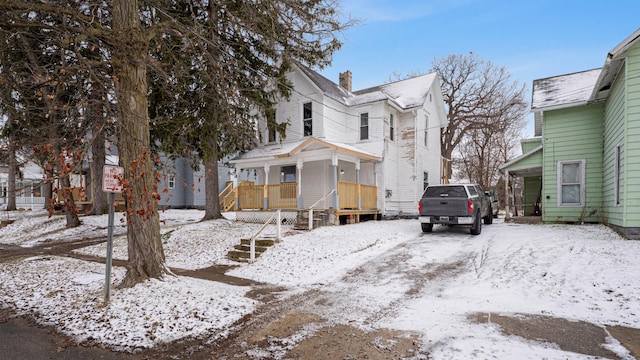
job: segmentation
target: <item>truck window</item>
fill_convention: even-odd
[[[477,188],[476,190],[475,186],[469,186],[469,190],[470,196],[476,196],[478,195]]]
[[[467,196],[464,186],[438,186],[436,187],[428,187],[424,193],[423,197],[439,197],[460,198],[466,198]]]

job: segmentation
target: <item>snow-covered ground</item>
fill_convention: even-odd
[[[326,314],[330,321],[365,327],[377,326],[416,331],[423,334],[423,342],[434,359],[465,358],[504,358],[517,354],[516,358],[588,358],[554,349],[544,348],[524,340],[503,335],[492,324],[477,324],[467,319],[467,315],[478,312],[523,313],[554,316],[606,325],[619,325],[640,328],[640,280],[638,268],[640,242],[624,240],[602,225],[521,225],[498,222],[484,227],[481,236],[471,236],[465,231],[443,231],[437,228],[432,234],[422,234],[417,220],[393,220],[320,228],[310,232],[297,232],[285,227],[286,236],[253,264],[241,265],[226,274],[287,287],[292,293],[312,289],[323,289],[343,303],[348,314]],[[168,277],[162,281],[149,281],[130,289],[111,288],[111,303],[103,305],[104,265],[65,257],[39,256],[0,264],[0,306],[33,316],[40,322],[83,341],[102,344],[118,350],[133,351],[189,336],[225,336],[230,324],[256,308],[257,302],[244,296],[251,289],[185,277]],[[231,264],[225,255],[241,238],[253,234],[260,226],[225,220],[198,222],[204,213],[197,210],[170,210],[161,214],[162,238],[168,266],[186,269],[196,269],[218,264]],[[345,277],[351,270],[391,252],[405,251],[411,250],[402,266],[408,272],[461,261],[467,270],[442,279],[434,278],[417,295],[374,323],[357,321],[360,313],[389,306],[410,280],[381,278],[378,283],[354,285],[358,277]],[[47,218],[46,214],[29,212],[16,215],[16,222],[0,230],[0,244],[31,246],[46,242],[106,236],[107,216],[83,217],[81,228],[64,229],[64,217]],[[113,258],[126,259],[126,230],[117,215]],[[105,256],[107,245],[101,244],[78,251],[84,254]],[[613,339],[609,348],[623,357],[630,355]],[[123,278],[125,270],[115,267],[112,274],[115,285]],[[273,233],[275,226],[266,230]]]

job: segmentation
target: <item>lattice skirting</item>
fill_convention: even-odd
[[[236,211],[236,221],[240,221],[250,223],[259,223],[263,224],[272,216],[274,212],[270,211]],[[292,225],[296,223],[297,219],[297,212],[293,211],[281,211],[281,220],[283,225]],[[274,218],[271,223],[275,224],[277,218]]]

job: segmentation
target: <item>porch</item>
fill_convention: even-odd
[[[264,185],[257,185],[253,182],[243,181],[236,188],[231,182],[220,194],[220,211],[229,211],[244,212],[238,216],[248,220],[261,221],[262,215],[257,214],[281,210],[285,213],[296,214],[312,209],[315,213],[322,213],[329,217],[325,222],[334,224],[347,223],[356,223],[360,221],[361,216],[377,217],[379,210],[377,206],[377,186],[345,181],[338,181],[337,191],[332,190],[309,207],[300,207],[299,193],[299,183],[287,183]]]

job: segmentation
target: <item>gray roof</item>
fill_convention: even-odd
[[[535,111],[557,109],[586,104],[589,100],[602,69],[591,70],[542,79],[534,80],[533,85],[531,110]]]
[[[538,111],[563,108],[581,105],[591,102],[603,101],[608,97],[611,86],[623,63],[626,50],[640,41],[640,29],[638,29],[610,51],[607,55],[603,68],[596,69],[553,77],[533,81],[532,104],[531,111]]]

